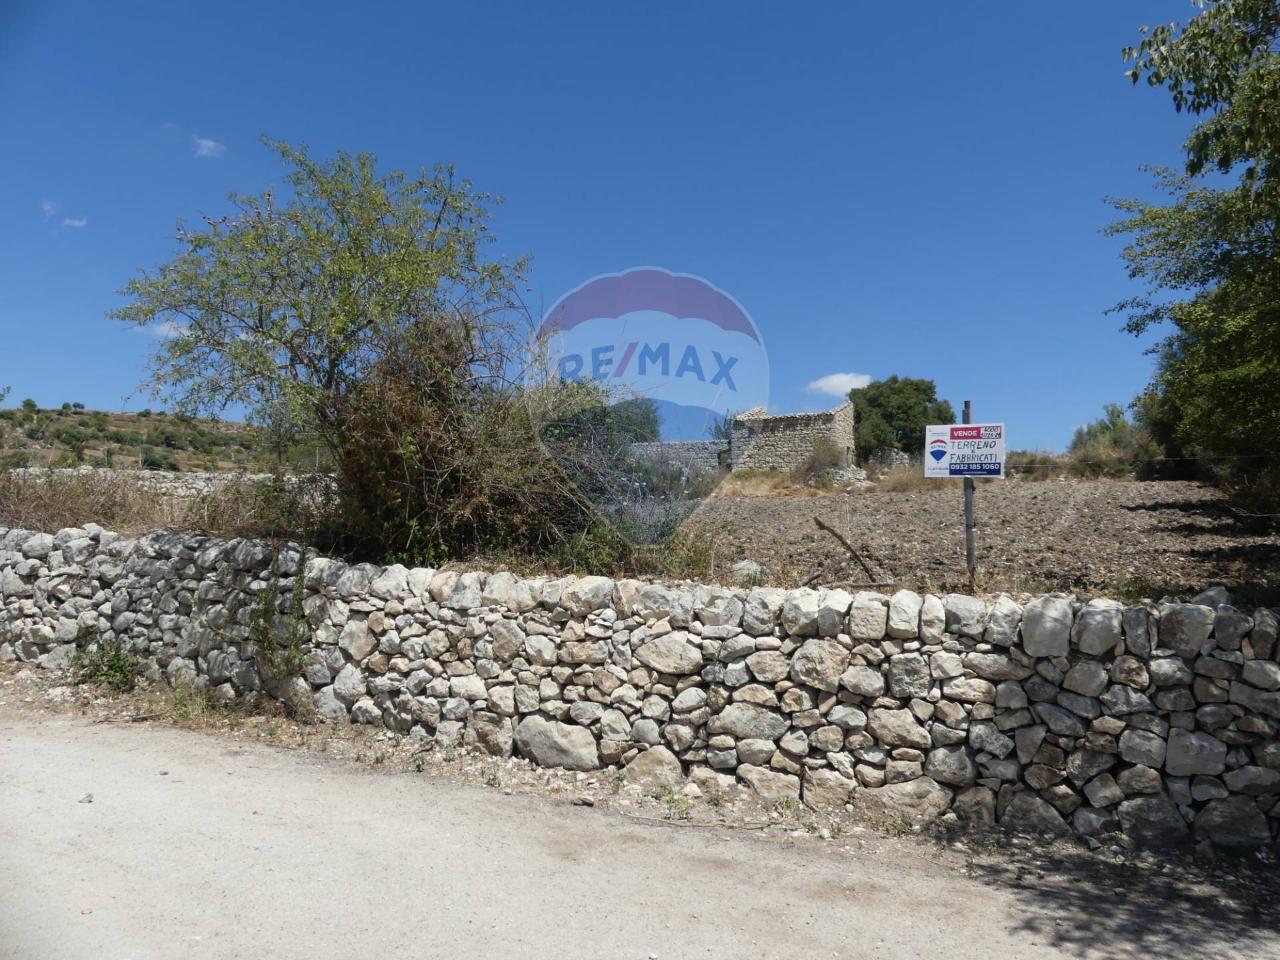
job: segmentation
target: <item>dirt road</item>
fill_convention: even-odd
[[[1151,957],[1175,950],[1181,957],[1280,957],[1280,938],[1213,894],[1149,889],[1079,876],[1041,878],[995,867],[965,875],[958,855],[936,863],[929,846],[905,840],[866,844],[809,839],[763,840],[748,832],[647,825],[607,811],[404,774],[383,774],[279,748],[230,742],[192,732],[3,709],[0,717],[0,958],[343,958],[347,957],[696,958],[796,957],[827,958]]]

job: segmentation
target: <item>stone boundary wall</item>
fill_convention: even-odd
[[[631,457],[638,460],[654,460],[673,463],[691,470],[698,470],[715,475],[719,470],[721,453],[728,453],[729,446],[726,441],[709,440],[707,441],[664,441],[638,442],[630,444],[628,451]]]
[[[1272,843],[1280,823],[1280,687],[1276,612],[1235,610],[1222,589],[1208,590],[1193,602],[1126,606],[1111,600],[1050,596],[1016,599],[761,588],[746,591],[589,577],[556,579],[383,567],[307,556],[302,580],[308,633],[300,673],[266,691],[328,721],[379,725],[406,735],[583,771],[614,764],[635,782],[679,784],[687,775],[706,793],[748,788],[767,802],[796,800],[817,808],[854,803],[873,814],[919,822],[940,818],[1048,835],[1124,833],[1139,846],[1203,840],[1230,847]],[[280,612],[290,611],[300,550],[172,533],[127,540],[91,525],[50,534],[0,528],[0,659],[64,667],[78,647],[113,638],[138,652],[172,683],[195,684],[220,701],[259,694],[265,683],[250,630],[268,583],[276,583]]]
[[[193,497],[208,495],[229,484],[245,483],[254,484],[273,480],[272,474],[254,474],[230,472],[188,472],[133,470],[83,466],[74,468],[18,468],[10,471],[13,475],[38,479],[47,476],[97,478],[105,480],[126,479],[134,481],[145,489],[168,496]]]

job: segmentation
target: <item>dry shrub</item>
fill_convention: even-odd
[[[863,488],[866,492],[922,492],[935,491],[960,482],[947,479],[932,479],[923,476],[923,470],[920,466],[906,465],[900,465],[886,468],[874,476],[875,486]]]
[[[147,483],[146,473],[74,473],[18,474],[0,471],[0,525],[50,532],[91,522],[132,537],[159,530],[181,530],[218,536],[324,541],[332,527],[336,504],[326,478],[294,478],[263,481],[232,477],[209,493],[196,496],[165,495]]]
[[[803,498],[820,496],[823,492],[802,481],[798,481],[789,474],[776,471],[740,470],[732,473],[724,478],[712,493],[713,497],[794,497]]]
[[[78,474],[18,474],[5,471],[0,474],[0,524],[19,528],[49,531],[95,522],[118,532],[129,533],[178,526],[183,508],[181,504],[145,488],[133,478],[126,475]]]
[[[816,441],[803,463],[796,467],[792,474],[793,479],[801,483],[831,485],[831,472],[845,465],[844,454],[835,444],[828,441]]]
[[[327,436],[336,464],[344,552],[377,560],[435,564],[497,549],[549,550],[593,524],[592,513],[542,448],[518,390],[502,377],[477,373],[476,333],[465,324],[432,320],[381,352],[356,389],[339,404]]]

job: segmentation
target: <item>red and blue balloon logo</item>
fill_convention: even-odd
[[[929,453],[936,462],[940,462],[947,454],[948,450],[948,443],[946,439],[939,437],[931,441],[929,445]]]
[[[662,440],[706,440],[710,425],[726,414],[769,404],[769,364],[763,341],[753,321],[735,298],[699,277],[648,266],[593,278],[559,299],[545,314],[536,335],[543,356],[552,364],[552,375],[562,380],[591,379],[616,391],[617,396],[642,397],[652,401],[659,414]]]

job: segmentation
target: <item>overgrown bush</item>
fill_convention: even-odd
[[[71,666],[73,681],[78,684],[96,684],[117,693],[131,692],[145,673],[145,661],[128,649],[124,642],[117,638],[100,638],[87,647],[77,650],[72,658]]]
[[[831,481],[831,473],[844,465],[844,453],[838,446],[829,441],[821,440],[815,442],[810,452],[803,462],[794,469],[793,477],[799,481],[814,484],[829,485]]]
[[[268,690],[277,693],[289,679],[300,675],[303,665],[305,648],[311,640],[311,630],[303,609],[305,590],[304,578],[305,558],[300,553],[287,611],[281,612],[281,593],[277,577],[270,576],[252,612],[249,625],[249,640],[253,644],[259,671]]]

